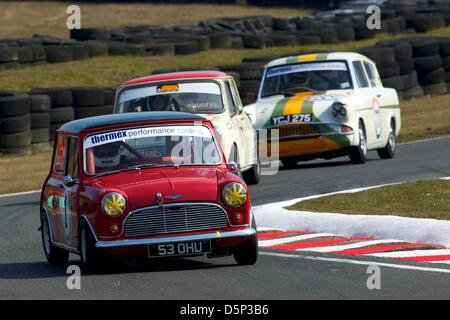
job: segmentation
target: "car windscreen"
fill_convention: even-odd
[[[123,90],[119,95],[116,113],[151,111],[179,111],[197,114],[202,114],[221,113],[223,110],[221,91],[218,83],[210,81],[192,82],[170,83],[127,89]]]
[[[352,83],[346,62],[342,61],[327,61],[325,62],[315,62],[301,63],[272,67],[266,70],[261,93],[261,97],[265,97],[273,95],[306,91],[320,91],[333,90],[348,89],[352,88]]]
[[[136,170],[149,167],[189,165],[216,165],[221,163],[221,157],[219,149],[209,128],[203,125],[175,125],[173,126],[155,126],[134,128],[104,132],[92,134],[86,137],[83,143],[84,153],[84,169],[86,174],[95,175],[130,170]]]

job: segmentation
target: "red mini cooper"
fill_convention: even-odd
[[[73,121],[62,126],[57,132],[51,169],[42,189],[40,214],[43,246],[49,264],[66,264],[70,253],[80,254],[82,267],[90,269],[103,265],[113,257],[122,256],[170,257],[181,256],[198,256],[206,254],[210,257],[233,255],[238,264],[255,264],[257,257],[256,225],[252,212],[247,186],[234,172],[238,169],[235,163],[226,163],[216,132],[211,122],[197,115],[178,112],[143,112],[100,116]]]

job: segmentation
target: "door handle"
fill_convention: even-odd
[[[376,97],[379,98],[383,95],[380,94],[377,94]]]

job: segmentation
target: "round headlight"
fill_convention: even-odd
[[[334,102],[336,103],[333,103],[331,110],[334,117],[338,119],[344,119],[347,115],[347,109],[345,105],[339,102]]]
[[[101,205],[102,210],[107,216],[112,217],[117,217],[123,214],[125,209],[126,203],[125,199],[120,193],[114,192],[112,192],[107,194],[102,198]]]
[[[222,193],[222,197],[225,204],[230,207],[235,208],[242,206],[246,201],[247,199],[247,191],[245,187],[241,184],[236,182],[234,182],[225,186]]]

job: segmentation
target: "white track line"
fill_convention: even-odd
[[[257,227],[258,232],[265,231],[283,231],[278,229],[268,227]]]
[[[7,197],[11,197],[15,196],[26,195],[41,192],[41,190],[34,190],[30,191],[22,192],[6,194],[0,195],[0,198]]]
[[[450,260],[441,260],[439,261],[427,261],[427,263],[432,263],[437,264],[435,263],[446,264],[450,264]]]
[[[367,254],[367,256],[386,257],[390,258],[415,257],[433,256],[446,255],[450,255],[450,249],[430,249],[428,250],[420,250],[402,251],[392,252]]]
[[[383,267],[398,269],[421,271],[431,272],[442,273],[450,274],[450,269],[446,269],[426,267],[415,266],[411,265],[399,264],[394,264],[386,263],[371,261],[363,261],[347,259],[337,258],[319,257],[298,255],[294,254],[279,253],[273,252],[259,252],[259,255],[273,256],[278,257],[290,258],[311,260],[351,264],[371,266],[375,265]]]
[[[269,240],[262,240],[258,241],[258,245],[261,247],[266,247],[278,245],[297,241],[315,238],[319,237],[323,237],[336,236],[335,234],[325,233],[317,233],[313,234],[299,235],[296,236],[281,238]]]
[[[364,247],[374,245],[389,243],[406,243],[407,241],[398,240],[390,239],[385,239],[383,240],[375,240],[363,241],[345,245],[328,246],[324,247],[310,248],[298,249],[295,251],[309,251],[326,253],[329,252],[334,252],[344,250]]]

